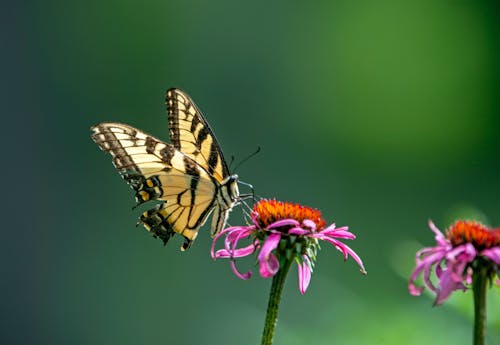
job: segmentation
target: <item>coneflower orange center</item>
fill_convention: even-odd
[[[257,223],[263,228],[279,220],[290,219],[294,219],[301,223],[307,219],[313,221],[316,225],[316,230],[321,230],[326,226],[326,222],[323,218],[320,210],[298,204],[289,202],[283,202],[275,200],[262,199],[254,205],[253,210],[257,215]]]
[[[467,243],[472,243],[478,250],[500,245],[500,229],[491,229],[480,223],[475,221],[463,221],[461,220],[454,223],[448,230],[447,237],[455,247],[456,246]]]

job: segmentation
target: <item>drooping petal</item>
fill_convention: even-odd
[[[440,271],[440,267],[438,263],[437,266],[434,262],[430,262],[426,264],[424,263],[423,275],[423,279],[424,283],[429,289],[435,293],[437,293],[438,289],[438,287],[434,286],[433,281],[432,283],[431,277],[432,271],[434,266],[436,266],[436,271]]]
[[[450,296],[452,292],[459,289],[466,290],[466,288],[461,281],[455,280],[452,273],[450,268],[442,271],[439,281],[439,288],[436,295],[436,299],[433,305],[440,305]]]
[[[424,287],[417,287],[415,283],[416,280],[420,274],[423,269],[425,268],[424,265],[418,265],[412,273],[409,279],[408,288],[411,295],[418,296],[421,294],[424,289]]]
[[[342,252],[345,261],[348,257],[348,253],[341,242],[333,238],[326,236],[317,236],[316,238],[326,241],[334,245],[335,248],[341,252]]]
[[[414,296],[420,296],[422,292],[424,289],[424,287],[419,287],[415,285],[414,281],[410,281],[408,284],[408,289],[410,294]]]
[[[225,239],[224,242],[225,249],[229,251],[234,250],[237,246],[240,239],[247,237],[252,233],[253,229],[250,229],[246,228],[244,229],[240,229],[233,231],[229,233],[228,234]]]
[[[302,255],[302,262],[297,261],[298,267],[299,292],[303,295],[306,291],[307,289],[311,279],[311,274],[310,263],[309,259],[306,255]]]
[[[343,243],[337,240],[327,236],[326,236],[321,237],[317,237],[324,240],[334,245],[337,249],[343,253],[344,259],[345,260],[347,260],[349,254],[351,256],[359,266],[360,270],[363,274],[367,274],[361,259],[350,247]]]
[[[262,277],[268,278],[275,275],[279,268],[279,263],[276,257],[272,252],[273,250],[277,248],[281,238],[281,233],[271,233],[267,238],[262,246],[262,247],[258,256],[259,266],[259,271]]]
[[[230,264],[233,272],[237,277],[243,280],[247,280],[251,277],[252,273],[252,271],[249,271],[245,273],[240,273],[236,267],[235,260],[230,260]]]
[[[259,272],[261,276],[265,278],[269,278],[273,276],[278,272],[279,268],[279,262],[275,255],[272,253],[270,253],[266,261],[261,261],[259,267]]]
[[[419,275],[423,272],[423,277],[424,283],[430,290],[436,292],[437,288],[432,284],[430,277],[432,270],[433,266],[437,264],[442,260],[446,253],[442,251],[441,252],[433,253],[429,255],[422,259],[420,257],[422,251],[418,251],[416,255],[415,262],[416,260],[416,267],[412,273],[410,277],[408,287],[410,294],[415,295],[420,295],[424,288],[425,287],[417,287],[415,283]],[[440,268],[438,265],[436,269],[437,272]],[[426,249],[432,249],[430,248],[423,248]]]
[[[349,254],[353,258],[360,268],[360,271],[364,274],[366,274],[367,273],[364,267],[364,265],[360,257],[348,246],[344,244],[345,249],[346,249]]]
[[[431,280],[431,276],[432,270],[435,265],[436,269],[436,274],[439,278],[441,274],[442,270],[439,264],[443,259],[446,255],[446,251],[438,251],[422,259],[421,262],[424,266],[424,270],[423,277],[425,285],[432,291],[437,294],[438,289]]]
[[[245,226],[236,226],[234,227],[230,227],[225,229],[220,232],[213,238],[211,248],[211,255],[215,260],[215,246],[219,238],[228,233],[238,232],[243,231],[254,229],[253,225],[249,227]]]

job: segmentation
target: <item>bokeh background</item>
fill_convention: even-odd
[[[133,194],[114,170],[109,159],[91,140],[89,126],[102,121],[126,122],[166,140],[168,133],[164,101],[164,90],[173,86],[185,89],[200,106],[215,131],[227,157],[243,158],[260,146],[263,151],[239,168],[240,179],[253,184],[258,194],[320,207],[328,221],[348,226],[359,238],[349,244],[362,256],[369,274],[362,277],[352,259],[344,263],[337,251],[324,244],[307,295],[299,295],[294,269],[286,285],[275,344],[471,344],[471,294],[456,293],[444,306],[432,308],[432,296],[410,297],[406,286],[417,248],[434,243],[426,221],[432,218],[442,230],[458,217],[472,217],[494,226],[500,225],[499,133],[500,125],[500,13],[497,1],[328,1],[320,2],[284,1],[98,1],[72,2],[47,0],[11,3],[2,12],[2,87],[4,130],[4,226],[2,246],[1,344],[259,344],[270,282],[256,275],[247,282],[234,277],[227,262],[210,260],[208,231],[203,231],[189,253],[179,252],[181,240],[175,237],[165,248],[134,223],[141,211],[133,209]],[[488,344],[500,344],[499,289],[491,289]],[[241,212],[232,212],[232,224],[241,223]],[[241,261],[241,270],[253,267],[252,259]]]

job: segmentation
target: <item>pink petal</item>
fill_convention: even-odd
[[[447,253],[446,257],[447,261],[447,267],[450,268],[450,275],[453,280],[457,282],[462,282],[464,279],[464,271],[467,265],[475,259],[476,255],[476,251],[473,245],[469,243],[466,243],[455,248]]]
[[[470,285],[471,283],[472,285],[472,281],[473,269],[470,267],[468,267],[466,272],[465,275],[465,282]]]
[[[291,228],[288,232],[288,234],[293,235],[305,235],[310,233],[311,231],[303,229],[304,228],[297,227],[293,227],[295,228]]]
[[[256,244],[251,244],[245,247],[233,250],[222,249],[218,250],[215,254],[215,258],[231,258],[229,257],[235,258],[247,256],[254,253],[257,246]]]
[[[461,281],[457,281],[453,279],[453,275],[451,273],[452,270],[448,268],[442,272],[439,283],[439,289],[437,293],[436,298],[434,305],[440,305],[450,296],[453,291],[460,289],[464,290],[466,288]]]
[[[273,276],[278,272],[279,268],[279,262],[275,255],[271,253],[268,257],[266,261],[262,261],[260,262],[259,271],[260,275],[264,278],[268,278]]]
[[[414,281],[410,281],[408,285],[409,293],[414,296],[420,296],[422,292],[424,289],[424,287],[417,287],[414,283]]]
[[[425,285],[432,291],[436,292],[437,290],[431,282],[430,277],[432,267],[442,260],[444,253],[442,253],[439,255],[435,254],[431,256],[427,257],[423,260],[419,260],[417,252],[416,260],[417,264],[415,269],[410,277],[408,286],[409,292],[413,295],[420,295],[424,288],[425,287],[418,287],[414,284],[419,275],[423,272],[423,277]]]
[[[437,253],[441,253],[443,257],[445,256],[447,249],[442,247],[427,247],[417,251],[416,255],[416,259],[417,263]]]
[[[424,266],[423,275],[423,279],[424,283],[429,289],[435,293],[437,293],[438,289],[438,288],[434,286],[433,282],[431,280],[431,276],[432,270],[435,264],[436,263],[431,263],[433,264],[428,264]],[[437,268],[438,271],[440,268],[438,263]]]
[[[246,280],[250,278],[252,274],[252,273],[253,272],[249,271],[245,273],[240,273],[237,269],[235,264],[235,260],[231,260],[230,264],[234,274],[239,278],[243,280]]]
[[[438,244],[438,245],[442,245],[450,243],[448,241],[443,234],[434,224],[430,219],[428,222],[428,224],[430,228],[435,234],[435,238]]]
[[[449,251],[446,255],[446,259],[452,260],[459,256],[460,256],[464,259],[471,261],[475,258],[476,254],[476,251],[474,247],[471,243],[467,243],[458,246]]]
[[[274,249],[276,249],[281,239],[281,233],[271,233],[267,238],[264,243],[262,247],[258,256],[258,260],[260,265],[259,269],[261,276],[266,278],[275,275],[279,268],[279,263],[275,255],[271,253]]]
[[[436,299],[434,303],[435,305],[439,305],[448,299],[452,292],[456,290],[466,290],[467,288],[463,283],[470,281],[472,272],[470,269],[465,273],[465,269],[469,263],[473,261],[476,255],[476,251],[472,244],[468,243],[463,245],[458,246],[451,250],[442,252],[441,255],[442,259],[444,254],[446,268],[442,270],[439,265],[436,270],[439,281],[439,287],[436,292]]]
[[[223,230],[214,237],[212,242],[211,251],[211,255],[215,260],[215,246],[218,239],[224,235],[229,232],[230,234],[234,232],[250,231],[256,228],[252,226],[246,227],[248,226],[236,226],[234,227],[230,227]]]
[[[348,231],[344,230],[323,230],[316,234],[322,234],[320,235],[327,236],[337,238],[351,239],[355,239],[356,237],[354,234]]]
[[[488,258],[495,263],[495,264],[500,265],[500,247],[494,247],[492,248],[483,250],[483,251],[479,254]]]
[[[425,285],[433,292],[437,292],[438,288],[435,287],[430,278],[432,271],[432,267],[436,265],[436,270],[438,277],[441,275],[441,268],[439,264],[444,258],[447,253],[443,251],[435,253],[424,258],[420,262],[424,267],[424,272],[423,277]]]
[[[336,230],[335,225],[335,223],[334,223],[330,225],[326,228],[321,231],[327,231]],[[338,229],[346,230],[349,228],[345,226],[345,227],[340,228]]]
[[[363,264],[361,259],[350,247],[345,244],[330,237],[324,236],[322,239],[334,245],[337,249],[343,253],[345,261],[347,259],[349,254],[355,260],[360,267],[360,271],[364,274],[366,274],[366,271]]]
[[[302,263],[298,262],[298,270],[299,290],[302,295],[306,292],[306,291],[310,282],[311,278],[310,262],[308,257],[304,255],[302,257],[303,259]]]
[[[422,265],[418,265],[412,273],[409,279],[408,287],[410,294],[414,295],[415,296],[419,296],[424,289],[424,287],[417,287],[415,284],[416,279],[417,279],[421,272],[425,267],[425,266],[421,264]]]
[[[271,229],[280,227],[285,226],[292,226],[296,227],[300,225],[300,224],[297,220],[293,219],[285,219],[283,220],[279,220],[267,226],[267,229]]]
[[[253,229],[248,229],[244,228],[246,229],[236,230],[234,231],[229,233],[226,237],[224,241],[224,245],[227,250],[233,250],[237,247],[238,241],[242,238],[247,237],[252,233]]]
[[[344,244],[345,248],[349,254],[353,258],[360,268],[360,271],[363,273],[361,274],[365,274],[367,273],[365,269],[362,261],[360,257],[348,246]]]
[[[348,254],[344,247],[343,243],[333,238],[326,236],[322,236],[319,234],[320,236],[314,236],[317,238],[328,242],[335,246],[335,248],[343,253],[344,259],[345,260],[347,260],[348,256]]]
[[[307,219],[306,219],[304,220],[303,220],[302,224],[306,227],[310,228],[313,231],[317,230],[316,229],[316,223],[311,220]]]

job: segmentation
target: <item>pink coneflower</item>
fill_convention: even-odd
[[[308,287],[319,247],[319,240],[327,241],[343,254],[345,260],[350,256],[359,264],[362,274],[366,273],[361,258],[349,247],[338,239],[355,239],[355,235],[348,231],[348,227],[335,228],[335,224],[325,227],[326,223],[319,210],[297,204],[263,199],[254,205],[252,215],[252,224],[245,226],[236,226],[225,229],[214,238],[211,252],[214,259],[221,258],[230,258],[233,271],[240,279],[249,279],[252,272],[241,273],[236,269],[235,258],[243,257],[258,252],[259,273],[262,277],[267,278],[275,276],[285,262],[294,260],[298,266],[299,289],[301,294],[304,294]],[[225,235],[224,249],[215,250],[216,242]],[[238,244],[241,239],[250,239],[251,244],[239,248]]]
[[[415,285],[415,281],[422,272],[425,285],[436,294],[435,305],[443,303],[454,290],[467,290],[472,283],[474,274],[481,270],[485,272],[485,276],[491,280],[496,274],[497,278],[500,262],[500,229],[491,229],[475,221],[457,221],[448,229],[445,236],[430,220],[428,225],[434,233],[437,244],[435,247],[426,247],[416,253],[416,267],[410,278],[408,287],[411,295],[420,295],[424,288]],[[434,271],[438,282],[436,286],[430,278]]]

